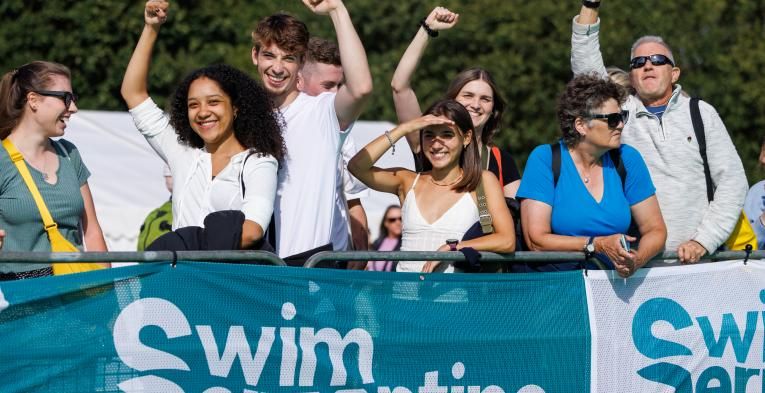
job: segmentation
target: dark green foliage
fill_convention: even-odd
[[[440,4],[461,13],[459,25],[432,41],[413,82],[423,107],[438,98],[456,72],[475,65],[490,69],[510,104],[496,142],[509,147],[522,167],[528,153],[535,145],[552,141],[559,135],[554,115],[555,98],[570,76],[570,21],[579,10],[580,1],[534,2],[515,0],[486,0],[462,1],[447,0]],[[700,96],[718,109],[734,140],[752,182],[765,176],[765,171],[756,167],[760,139],[765,131],[765,4],[760,0],[682,0],[663,2],[640,2],[629,0],[603,0],[602,50],[606,64],[627,68],[630,44],[643,34],[662,35],[674,48],[676,60],[683,71],[680,82],[691,95]],[[82,109],[125,110],[119,91],[122,75],[142,26],[143,1],[107,0],[3,0],[0,4],[3,26],[0,30],[0,68],[3,72],[34,59],[48,59],[69,65],[74,73],[74,85],[81,98]],[[250,59],[250,31],[257,20],[275,11],[289,11],[306,22],[312,34],[332,38],[334,34],[330,18],[311,14],[300,1],[268,0],[189,0],[172,2],[170,20],[162,30],[150,78],[150,90],[162,106],[178,82],[190,70],[213,63],[226,62],[256,75]],[[416,30],[418,21],[439,3],[415,1],[346,0],[346,4],[367,50],[375,84],[374,96],[362,118],[395,121],[389,81],[397,63]]]

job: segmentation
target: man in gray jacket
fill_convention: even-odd
[[[622,143],[632,145],[643,155],[657,190],[657,195],[668,232],[666,250],[677,250],[681,262],[696,262],[706,253],[714,252],[728,237],[734,228],[742,208],[747,188],[747,181],[740,158],[720,117],[712,106],[704,102],[698,103],[705,129],[708,163],[715,188],[713,201],[708,202],[703,163],[691,120],[689,100],[677,82],[680,75],[670,48],[659,36],[645,36],[638,39],[631,49],[630,78],[636,94],[629,97],[623,107],[630,113],[622,133]],[[580,13],[573,21],[572,48],[571,62],[574,74],[595,73],[607,77],[600,50],[598,8],[601,2],[584,0]]]

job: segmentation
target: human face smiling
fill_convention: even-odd
[[[190,86],[187,99],[188,119],[192,129],[204,142],[206,147],[219,146],[229,138],[233,137],[233,122],[236,110],[233,106],[230,98],[216,82],[206,77],[200,77],[192,82]]]
[[[630,73],[632,85],[635,89],[639,98],[643,101],[646,106],[653,106],[666,104],[673,92],[673,84],[678,80],[680,73],[680,69],[669,64],[659,65],[654,65],[651,61],[646,61],[645,65],[639,68],[632,69]],[[669,57],[669,52],[665,46],[654,42],[645,42],[637,47],[632,55],[633,57],[654,55],[659,54]]]
[[[474,126],[476,130],[482,130],[484,126],[492,114],[494,106],[494,96],[491,86],[486,82],[482,80],[474,80],[464,85],[460,90],[455,98],[455,100],[464,106],[468,111],[471,117]]]
[[[344,80],[343,67],[330,64],[311,62],[303,65],[300,75],[301,77],[298,86],[299,90],[311,96],[316,96],[325,92],[337,92]]]
[[[35,108],[34,113],[35,119],[49,137],[58,137],[63,136],[71,115],[77,112],[78,110],[75,100],[72,100],[67,108],[64,98],[56,96],[30,92],[28,96],[31,104]],[[66,77],[62,75],[52,75],[49,83],[45,90],[50,93],[72,93],[71,81]]]
[[[433,169],[441,169],[448,168],[454,165],[459,165],[459,161],[464,149],[469,142],[467,142],[469,135],[465,136],[457,130],[457,126],[440,125],[424,128],[421,133],[423,152],[432,165]]]
[[[253,63],[257,66],[258,72],[265,88],[275,99],[279,103],[283,103],[289,96],[297,93],[297,86],[298,72],[300,68],[300,57],[295,54],[287,52],[272,42],[271,44],[262,46],[257,51],[253,47]]]

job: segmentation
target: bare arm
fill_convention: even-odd
[[[242,232],[241,239],[240,248],[245,250],[250,248],[258,241],[262,238],[264,234],[264,230],[260,225],[253,221],[249,220],[245,220],[242,226]]]
[[[348,201],[348,208],[351,231],[351,237],[354,250],[367,250],[369,246],[368,233],[368,222],[366,213],[361,203],[360,199],[352,199]],[[348,263],[348,270],[365,270],[368,261],[353,261]]]
[[[169,6],[168,2],[164,0],[150,0],[146,2],[144,18],[145,18],[145,25],[135,49],[132,55],[125,73],[121,87],[121,94],[127,105],[130,110],[145,101],[149,97],[147,83],[152,51],[158,35],[160,27],[167,19],[167,10]]]
[[[347,9],[341,0],[303,0],[304,4],[316,14],[329,14],[336,32],[341,61],[345,78],[345,82],[338,91],[335,101],[335,108],[341,130],[347,129],[360,115],[365,104],[372,92],[373,84],[365,50],[361,41],[353,25]]]
[[[81,195],[83,199],[84,207],[84,211],[81,218],[83,230],[83,242],[87,251],[105,252],[108,251],[99,222],[97,218],[91,192],[87,183],[85,183],[80,189]],[[110,267],[111,263],[101,263],[105,267]]]
[[[429,40],[429,36],[424,28],[420,27],[401,59],[394,73],[391,83],[394,104],[399,122],[403,123],[421,116],[422,112],[415,93],[411,86],[411,79],[425,51]],[[426,17],[426,24],[433,30],[445,30],[455,26],[460,16],[442,7],[437,7]],[[420,149],[419,142],[419,133],[413,133],[406,136],[408,143],[413,152],[418,153]]]
[[[519,179],[504,185],[503,190],[504,196],[508,198],[515,198],[515,197],[520,186],[520,179]]]
[[[348,163],[348,169],[355,177],[374,190],[395,194],[403,200],[402,187],[405,181],[412,180],[414,175],[412,171],[402,168],[380,169],[372,165],[397,141],[409,133],[415,132],[426,127],[441,124],[455,125],[451,120],[431,115],[427,115],[402,124],[396,127],[388,133],[380,136],[361,149]]]
[[[524,229],[524,238],[527,244],[532,251],[582,251],[587,241],[586,237],[565,236],[553,234],[551,228],[551,219],[552,207],[544,202],[531,199],[524,199],[521,203],[521,215],[522,225]]]
[[[663,250],[667,236],[667,231],[656,196],[654,195],[632,206],[631,210],[633,218],[638,227],[641,238],[634,259],[635,265],[635,269],[641,268],[656,255]]]

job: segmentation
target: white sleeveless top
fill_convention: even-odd
[[[402,209],[402,242],[401,251],[434,251],[444,244],[447,239],[461,239],[466,231],[478,220],[478,209],[472,197],[470,192],[465,192],[460,199],[433,223],[428,223],[423,217],[418,207],[414,190],[416,184],[419,177],[419,173],[406,195]],[[421,261],[402,261],[397,264],[396,271],[411,272],[420,272],[425,262]],[[438,271],[454,272],[453,265],[441,264]]]

